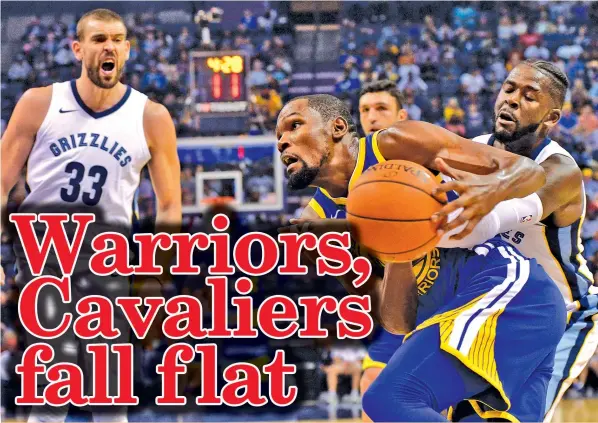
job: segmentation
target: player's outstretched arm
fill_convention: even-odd
[[[148,166],[151,180],[156,197],[157,206],[156,215],[156,231],[174,233],[180,230],[182,219],[182,203],[181,192],[180,163],[177,151],[177,143],[175,127],[168,110],[162,105],[148,101],[144,113],[144,128],[151,156]],[[157,262],[167,270],[172,256],[171,251],[157,256]]]
[[[578,219],[583,211],[583,196],[581,171],[573,159],[563,155],[555,154],[540,164],[546,172],[546,184],[535,193],[524,198],[507,200],[500,203],[487,215],[480,222],[470,234],[464,236],[461,231],[466,223],[460,216],[448,223],[447,232],[438,245],[445,248],[468,248],[484,242],[499,233],[514,230],[522,230],[551,216],[553,224],[558,227],[568,226]],[[472,175],[461,175],[446,164],[442,164],[440,169],[443,173],[461,178],[468,178]]]
[[[8,195],[19,179],[22,170],[32,149],[36,135],[42,124],[49,109],[52,95],[52,86],[38,88],[32,88],[25,92],[18,102],[13,112],[1,142],[1,181],[2,211],[4,211],[7,203]]]
[[[531,159],[468,140],[440,127],[428,123],[416,121],[396,122],[392,127],[379,133],[377,138],[380,151],[387,160],[405,160],[412,161],[434,170],[441,170],[442,163],[452,167],[458,172],[475,174],[475,177],[468,178],[443,184],[437,189],[437,193],[453,190],[459,194],[459,198],[443,207],[435,218],[444,222],[439,229],[445,232],[449,229],[446,219],[452,211],[463,208],[460,218],[469,223],[463,231],[464,236],[470,233],[483,217],[490,213],[499,202],[510,199],[525,197],[535,192],[544,185],[546,178],[543,168]]]

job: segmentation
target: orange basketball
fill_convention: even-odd
[[[430,221],[431,216],[444,205],[430,194],[439,184],[434,175],[424,167],[408,161],[393,160],[375,165],[366,170],[356,182],[349,193],[346,206],[347,215],[353,235],[359,243],[367,248],[381,260],[389,262],[408,262],[421,257],[434,248],[439,240],[436,232],[437,226]]]

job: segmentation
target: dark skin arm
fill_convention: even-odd
[[[456,169],[460,175],[467,172],[475,174],[464,180],[457,180],[440,185],[436,190],[435,195],[453,190],[459,194],[459,198],[447,204],[433,217],[433,221],[444,221],[450,212],[460,208],[465,208],[461,214],[462,222],[470,222],[460,235],[465,236],[470,233],[478,222],[500,202],[508,199],[525,197],[535,192],[544,185],[546,178],[544,170],[531,159],[463,138],[443,128],[420,121],[405,121],[395,123],[392,127],[379,133],[377,138],[380,151],[387,160],[405,160],[417,163],[425,167],[445,173],[449,169]],[[450,230],[446,221],[439,228],[443,231]]]
[[[362,296],[369,295],[371,300],[373,318],[378,322],[388,331],[394,334],[406,334],[413,330],[415,326],[417,307],[417,285],[411,263],[388,263],[385,267],[384,277],[382,278],[372,273],[370,277],[364,284],[357,288],[352,283],[358,276],[351,271],[337,278],[350,294]],[[281,228],[280,233],[287,233],[291,232],[300,233],[310,232],[319,237],[328,232],[344,232],[349,231],[348,221],[344,219],[321,219],[313,209],[309,206],[304,209],[301,219],[291,220],[292,226]],[[317,251],[304,250],[304,256],[314,263],[319,256]],[[352,252],[353,258],[364,254],[353,248]]]
[[[540,164],[546,175],[546,183],[537,192],[543,206],[543,213],[541,220],[551,217],[553,224],[558,227],[564,227],[572,224],[581,215],[583,206],[582,175],[578,166],[571,158],[557,153]],[[443,173],[452,177],[461,183],[475,183],[476,175],[456,170],[445,163],[440,163],[439,170]],[[446,230],[449,231],[462,225],[467,221],[462,214],[446,225]],[[449,213],[458,208],[452,202],[445,207],[445,212]],[[461,232],[451,237],[451,239],[458,240],[463,239],[465,235]]]
[[[547,176],[547,182],[537,193],[541,200],[543,205],[543,213],[542,220],[552,216],[553,222],[557,227],[563,227],[571,224],[578,219],[582,212],[583,203],[582,176],[581,172],[577,164],[571,158],[556,153],[541,164],[544,169]]]

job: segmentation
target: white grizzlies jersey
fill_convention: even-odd
[[[582,255],[583,249],[580,236],[580,231],[585,215],[585,194],[583,200],[582,215],[572,225],[565,227],[557,227],[548,219],[523,230],[511,231],[500,234],[501,237],[518,248],[526,256],[537,260],[549,275],[557,284],[565,300],[568,310],[573,311],[580,307],[579,300],[587,294],[593,280],[592,274],[587,267],[586,262]],[[537,163],[541,163],[551,156],[557,154],[564,155],[573,159],[571,155],[557,143],[548,138],[533,150],[530,157]],[[494,145],[494,137],[490,135],[484,135],[474,138],[474,141]]]
[[[77,206],[77,210],[84,210],[85,206],[98,208],[103,212],[107,223],[129,226],[132,222],[135,194],[140,182],[140,173],[151,157],[144,134],[143,117],[147,96],[129,87],[121,100],[109,110],[96,113],[84,104],[77,90],[75,80],[67,82],[53,84],[51,103],[47,114],[38,132],[28,161],[26,180],[29,193],[23,204],[23,208],[53,205]]]

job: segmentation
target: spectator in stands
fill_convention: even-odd
[[[477,13],[471,5],[471,3],[466,3],[453,8],[453,24],[455,28],[465,28],[469,30],[475,29],[477,18]]]
[[[528,31],[528,25],[523,14],[522,15],[521,13],[516,15],[515,23],[512,27],[513,34],[516,36],[521,36],[527,33]]]
[[[564,131],[569,132],[577,125],[578,121],[577,115],[572,111],[573,108],[571,102],[567,102],[563,105],[561,117],[558,124]]]
[[[247,83],[250,87],[263,86],[267,85],[267,75],[263,68],[263,63],[259,60],[255,59],[252,65],[252,69],[249,73],[247,80]]]
[[[353,402],[360,402],[361,398],[359,394],[359,384],[361,373],[362,361],[366,353],[365,349],[360,345],[336,345],[332,347],[330,352],[332,363],[321,367],[325,373],[328,387],[327,397],[327,401],[334,404],[338,402],[337,390],[338,384],[338,377],[341,375],[351,375],[351,389],[350,400]]]
[[[430,101],[430,107],[425,110],[424,116],[424,120],[430,123],[437,124],[441,124],[443,120],[443,113],[441,101],[439,97],[433,97]]]
[[[444,112],[444,121],[449,122],[453,116],[457,116],[461,120],[463,119],[465,114],[463,110],[460,106],[457,98],[452,96],[448,101],[445,107]]]
[[[240,22],[246,27],[248,31],[256,31],[258,28],[257,20],[252,11],[248,9],[244,10],[243,15]]]
[[[539,41],[534,45],[527,47],[524,53],[525,59],[537,59],[548,60],[550,57],[550,53],[541,40],[537,40]]]
[[[470,73],[466,73],[461,76],[460,81],[464,92],[470,94],[479,94],[484,88],[486,84],[484,79],[479,68],[474,68]]]
[[[152,60],[149,64],[149,70],[145,72],[145,73],[141,81],[141,89],[144,91],[152,91],[155,93],[165,93],[167,86],[167,79],[163,72],[158,69],[156,62]]]
[[[452,115],[449,121],[444,126],[446,129],[463,137],[465,136],[466,130],[462,120],[459,116],[455,115]]]
[[[268,130],[273,130],[276,124],[276,119],[282,107],[282,100],[279,94],[274,90],[265,87],[256,95],[255,102],[256,106],[262,108],[262,113],[267,117],[266,126]]]
[[[274,24],[276,20],[277,16],[277,11],[268,7],[267,7],[263,15],[257,18],[257,21],[259,29],[267,33],[271,33],[273,30]]]
[[[415,93],[410,89],[406,89],[404,93],[405,95],[405,104],[404,109],[407,110],[409,120],[421,120],[422,112],[419,106],[415,104]]]
[[[577,136],[579,140],[585,144],[585,146],[594,150],[598,150],[598,117],[594,111],[591,104],[587,104],[582,107],[577,126],[572,130],[573,134]]]
[[[580,45],[574,43],[572,44],[567,44],[559,46],[556,51],[557,56],[565,60],[571,60],[575,57],[576,58],[580,56],[584,51]]]
[[[465,133],[467,138],[473,138],[487,132],[485,126],[485,119],[484,115],[480,112],[477,103],[472,103],[468,106],[467,115],[466,113]]]
[[[574,80],[573,86],[571,90],[570,100],[575,110],[580,110],[583,105],[590,101],[588,92],[585,87],[582,79],[578,78]]]
[[[398,71],[397,73],[397,68],[392,61],[388,60],[383,65],[379,65],[376,73],[377,79],[388,79],[392,81],[397,82],[399,78]]]
[[[362,86],[375,80],[376,78],[373,68],[372,63],[370,60],[365,60],[362,66],[361,71],[359,74],[359,79]]]
[[[403,91],[409,89],[415,92],[420,93],[425,93],[429,87],[427,85],[418,74],[409,72],[407,75],[407,78],[401,78],[401,79],[397,86],[400,91]]]
[[[8,79],[12,81],[25,81],[29,78],[32,68],[23,55],[22,54],[17,56],[17,60],[9,67],[8,74]]]
[[[534,31],[539,34],[553,33],[556,32],[556,28],[554,24],[550,21],[548,17],[548,13],[546,10],[542,10],[539,19],[536,23],[534,27]]]

